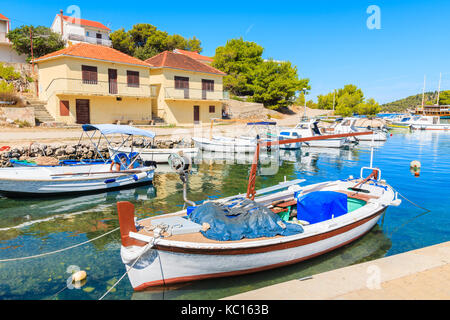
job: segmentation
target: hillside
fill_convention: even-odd
[[[422,104],[422,93],[415,95],[411,96],[398,100],[381,105],[382,109],[382,112],[403,112],[409,109],[413,109],[418,106]],[[432,92],[425,92],[425,104],[432,104],[436,103],[437,95],[437,91]]]

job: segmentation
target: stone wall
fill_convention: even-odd
[[[8,160],[30,160],[32,161],[39,157],[51,157],[58,160],[66,160],[71,159],[75,160],[88,159],[101,159],[96,150],[90,143],[70,144],[39,144],[35,143],[27,147],[16,147],[12,146],[9,150],[4,151],[0,153],[0,167],[8,167],[12,166]],[[185,143],[183,139],[176,139],[172,140],[155,140],[155,148],[162,148],[193,147],[192,142]],[[102,155],[105,159],[109,158],[109,153],[106,142],[100,145],[99,150]],[[133,143],[133,147],[144,147],[144,140],[141,138],[137,138]],[[119,143],[113,143],[113,146],[119,146]],[[130,143],[124,146],[130,146]]]
[[[15,121],[26,122],[31,126],[35,126],[36,125],[35,121],[35,117],[34,108],[32,107],[0,107],[0,122],[4,122],[10,124],[14,123]]]

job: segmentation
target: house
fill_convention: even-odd
[[[227,94],[223,92],[223,78],[226,74],[185,54],[176,53],[171,51],[165,51],[144,61],[151,66],[150,75],[150,83],[152,87],[152,117],[164,119],[167,123],[179,125],[189,125],[209,122],[213,118],[221,118],[223,101]]]
[[[196,51],[188,51],[180,49],[174,49],[173,51],[174,53],[183,54],[192,58],[198,61],[206,64],[211,65],[213,61],[213,58],[207,56],[201,55]]]
[[[137,123],[148,124],[152,118],[152,101],[150,87],[150,65],[143,61],[106,46],[81,42],[43,56],[34,60],[38,68],[39,99],[47,102],[46,108],[55,121],[68,124],[99,123],[126,123],[130,121]]]
[[[13,63],[26,63],[26,55],[18,55],[12,47],[12,43],[10,41],[6,36],[10,29],[10,21],[7,17],[0,13],[0,62]]]
[[[112,43],[109,36],[111,29],[99,22],[79,18],[71,17],[63,15],[62,9],[59,14],[56,15],[51,26],[51,30],[62,35],[62,37],[66,42],[68,46],[82,42],[86,43],[97,44],[111,47]]]

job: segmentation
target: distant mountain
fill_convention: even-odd
[[[422,93],[415,95],[411,96],[398,100],[381,105],[382,112],[403,112],[409,109],[414,109],[418,106],[422,104]],[[432,92],[425,92],[425,104],[435,104],[436,102],[438,91]],[[440,95],[443,93],[442,91]]]

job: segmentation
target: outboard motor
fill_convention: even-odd
[[[169,167],[177,173],[179,174],[180,178],[183,183],[183,198],[185,202],[191,206],[197,206],[194,202],[187,199],[187,187],[188,177],[191,170],[191,159],[185,156],[181,150],[179,153],[173,153],[169,155],[168,160]]]

